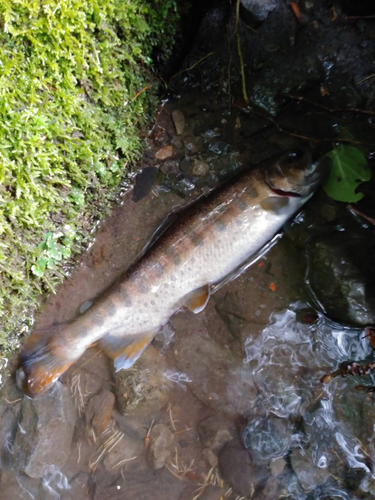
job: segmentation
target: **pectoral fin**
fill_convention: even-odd
[[[152,340],[157,332],[153,331],[151,332],[147,332],[135,335],[130,335],[122,337],[109,334],[102,338],[99,342],[100,346],[106,354],[114,360],[114,365],[116,372],[120,370],[130,368],[140,356]]]
[[[210,297],[210,285],[207,284],[202,287],[195,290],[187,295],[185,298],[184,304],[193,312],[196,314],[202,311],[206,306]]]

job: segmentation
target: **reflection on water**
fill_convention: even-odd
[[[334,379],[327,385],[320,384],[321,376],[345,360],[362,360],[371,354],[371,348],[360,330],[343,327],[320,315],[315,323],[308,324],[298,321],[297,311],[305,306],[300,303],[294,303],[285,312],[272,314],[270,323],[257,339],[250,335],[245,343],[246,358],[245,363],[251,372],[258,389],[258,397],[248,409],[249,421],[243,433],[243,440],[255,463],[265,463],[281,457],[287,457],[290,461],[295,474],[284,476],[283,483],[290,495],[303,499],[308,491],[325,484],[322,498],[330,497],[350,498],[346,492],[332,487],[345,483],[348,467],[365,473],[360,486],[365,492],[373,477],[372,463],[374,456],[372,427],[370,431],[371,438],[366,442],[366,436],[358,435],[356,421],[362,419],[363,406],[359,402],[358,394],[354,389],[354,380]],[[353,398],[352,415],[345,415],[343,395]]]

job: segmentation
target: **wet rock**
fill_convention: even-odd
[[[217,486],[212,486],[210,485],[204,489],[203,493],[199,497],[200,500],[220,500],[225,497],[224,496],[226,492],[226,490]],[[192,498],[194,497],[189,497]]]
[[[109,391],[105,390],[99,394],[92,397],[89,402],[85,413],[86,423],[87,425],[92,427],[96,434],[99,435],[104,431],[109,424],[114,406],[115,401],[115,397],[113,393]]]
[[[190,157],[186,156],[181,160],[181,161],[179,165],[180,171],[184,173],[188,173],[190,171],[191,167],[191,162]]]
[[[160,167],[160,169],[163,173],[167,175],[170,174],[174,174],[178,173],[178,164],[176,161],[170,160],[166,160]]]
[[[41,398],[32,400],[28,398],[24,399],[22,405],[22,417],[15,441],[14,452],[15,461],[28,476],[35,478],[41,478],[47,466],[53,465],[60,468],[64,465],[69,455],[76,417],[76,412],[68,389],[59,382],[57,382],[51,392]]]
[[[257,418],[251,421],[243,432],[243,438],[245,446],[249,449],[251,455],[256,463],[263,463],[273,459],[279,458],[285,455],[293,444],[298,443],[300,436],[295,431],[292,424],[286,419],[274,417],[268,418]]]
[[[263,495],[267,498],[273,499],[279,497],[280,485],[280,484],[279,480],[275,477],[270,477],[267,481],[267,482],[262,492]]]
[[[207,150],[217,155],[222,155],[227,153],[229,149],[229,145],[226,143],[222,141],[214,141],[210,143]]]
[[[185,119],[184,115],[181,110],[175,109],[172,113],[172,118],[176,129],[177,135],[181,135],[183,133],[185,126]]]
[[[238,385],[238,369],[243,366],[242,351],[236,352],[221,346],[205,332],[205,326],[199,324],[204,318],[194,317],[195,333],[191,334],[191,320],[189,315],[181,313],[174,316],[171,321],[175,329],[179,334],[176,338],[175,348],[176,366],[178,370],[186,374],[191,380],[189,388],[198,400],[220,413],[224,413],[231,416],[242,412],[244,405],[248,408],[247,392],[250,387],[246,384]]]
[[[120,410],[128,415],[133,415],[146,416],[159,410],[167,402],[167,393],[165,389],[165,379],[164,374],[166,367],[164,359],[156,348],[151,345],[146,350],[132,368],[114,373],[117,402]]]
[[[372,286],[375,280],[375,239],[370,231],[355,232],[347,230],[343,232],[339,231],[312,241],[308,248],[308,257],[309,261],[308,280],[310,288],[319,303],[330,317],[346,323],[363,326],[375,323],[375,287]]]
[[[133,189],[133,201],[137,202],[149,194],[156,180],[157,176],[157,167],[147,167],[140,170],[142,171],[136,175],[135,185]]]
[[[209,448],[205,448],[202,452],[202,458],[207,464],[210,468],[219,466],[218,465],[218,458],[216,454],[210,449]]]
[[[175,136],[171,139],[171,143],[174,147],[174,148],[178,150],[183,148],[183,141],[181,136]]]
[[[309,492],[319,486],[323,485],[327,481],[330,476],[328,469],[315,466],[312,462],[309,454],[299,448],[293,450],[291,457],[291,464],[304,491]]]
[[[183,138],[183,143],[188,152],[191,154],[197,153],[200,149],[200,145],[196,138],[195,137],[191,135],[188,135]]]
[[[239,445],[232,446],[229,442],[219,455],[219,466],[222,477],[227,484],[232,487],[234,491],[240,495],[247,497],[251,497],[254,491],[256,486],[260,485],[265,479],[267,475],[267,468],[253,465],[250,459],[249,452]]]
[[[159,160],[164,160],[171,157],[173,154],[173,148],[170,144],[159,149],[155,154],[155,158]]]
[[[270,12],[274,10],[276,6],[276,0],[241,0],[241,3],[244,8],[253,14],[258,21],[262,21],[266,19]]]
[[[124,433],[123,437],[116,446],[107,453],[103,461],[103,464],[109,473],[113,474],[119,472],[123,467],[128,470],[132,470],[139,469],[140,467],[144,468],[147,466],[145,461],[141,461],[144,455],[144,450],[143,441],[134,439]]]
[[[276,459],[271,460],[270,467],[271,472],[274,477],[278,476],[283,472],[286,465],[286,462],[284,458],[281,457]]]
[[[216,452],[220,451],[227,442],[233,440],[236,434],[232,422],[225,417],[217,416],[211,416],[199,423],[198,430],[201,440],[206,447]]]
[[[207,175],[210,169],[209,165],[206,163],[200,160],[196,159],[197,160],[194,160],[192,173],[196,176],[203,176]]]
[[[162,424],[156,424],[152,429],[149,436],[150,440],[150,445],[148,455],[149,460],[151,464],[154,469],[159,469],[163,467],[169,460],[172,454],[174,445],[174,438],[173,434],[168,427]]]

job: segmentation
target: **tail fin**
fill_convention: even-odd
[[[23,389],[26,395],[33,397],[46,391],[69,367],[75,360],[67,359],[63,353],[66,349],[62,349],[63,345],[63,339],[59,335],[62,325],[48,329],[34,332],[27,338],[20,356],[22,368],[25,376],[23,382]]]

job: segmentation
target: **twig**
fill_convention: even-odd
[[[133,457],[128,459],[124,459],[119,462],[112,467],[112,469],[113,469],[126,462],[132,461],[136,459],[138,457],[136,456]]]
[[[150,84],[149,84],[144,87],[133,97],[132,101],[136,100],[141,94],[152,86],[151,82]]]
[[[239,12],[240,0],[236,0],[236,12],[235,29],[234,33],[236,37],[237,43],[237,48],[240,64],[241,75],[242,87],[243,97],[246,104],[249,104],[249,99],[247,94],[246,83],[246,79],[244,67],[243,57],[241,47],[241,41],[238,27],[239,25]]]
[[[375,115],[375,111],[370,111],[352,107],[346,107],[348,108],[343,107],[331,108],[314,102],[302,96],[296,96],[289,94],[283,94],[286,96],[291,99],[296,100],[300,102],[304,102],[309,104],[315,107],[323,110],[330,113],[346,112],[363,113],[361,114]]]
[[[188,68],[182,70],[178,73],[180,74],[184,72],[188,72],[195,68],[198,65],[206,59],[216,53],[214,52],[210,52],[203,57],[197,61],[191,66]]]
[[[369,216],[359,209],[350,204],[346,206],[350,211],[363,218],[370,223],[375,226],[375,218],[373,218]]]
[[[357,85],[362,83],[370,79],[375,78],[375,74],[372,74],[368,76],[357,82],[356,83]]]
[[[14,404],[18,402],[22,401],[23,398],[15,399],[17,400],[10,401],[5,398],[4,397],[4,401],[8,404]]]
[[[344,19],[349,20],[347,19],[351,20],[366,19],[375,19],[375,16],[373,15],[369,15],[371,16],[348,16]]]
[[[343,138],[320,138],[322,139],[307,136],[299,134],[293,132],[282,128],[274,118],[256,110],[248,107],[247,109],[258,115],[262,117],[274,125],[279,131],[292,137],[298,138],[302,140],[310,141],[315,143],[328,142],[336,143],[356,144],[366,146],[373,146],[373,143],[366,143],[361,141]],[[244,109],[243,107],[239,109]]]

